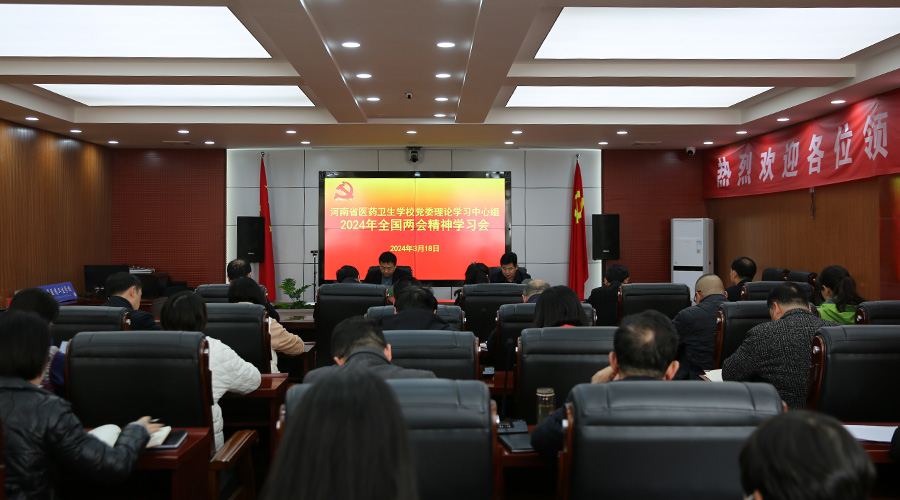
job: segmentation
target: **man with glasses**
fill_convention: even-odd
[[[381,284],[390,287],[401,279],[413,277],[408,271],[397,267],[397,259],[396,255],[390,252],[384,252],[378,257],[379,265],[378,269],[370,268],[363,282],[373,284]]]
[[[675,376],[675,380],[682,379],[699,380],[704,371],[713,368],[714,351],[716,330],[716,314],[720,305],[728,300],[722,280],[714,274],[707,274],[700,277],[696,282],[694,300],[696,305],[684,309],[677,314],[673,322],[679,337],[678,348],[678,359],[681,365]]]

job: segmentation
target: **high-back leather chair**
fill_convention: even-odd
[[[855,320],[855,324],[882,325],[900,325],[900,300],[884,300],[882,301],[870,301],[861,303],[857,309]]]
[[[645,310],[657,310],[672,319],[683,309],[691,305],[690,289],[687,285],[680,283],[633,283],[631,284],[623,284],[620,288],[618,297],[617,324],[621,324],[621,320],[626,316],[639,313]]]
[[[517,408],[520,418],[524,419],[530,424],[536,423],[536,389],[544,387],[553,387],[555,394],[556,407],[562,406],[571,388],[580,383],[588,382],[597,371],[609,365],[609,354],[613,349],[613,341],[616,327],[576,327],[530,328],[523,331],[519,341],[518,358],[518,375]]]
[[[414,450],[419,498],[433,500],[482,499],[496,498],[493,471],[495,457],[496,411],[490,399],[487,386],[480,381],[433,379],[387,380],[397,396]],[[288,390],[286,401],[287,418],[286,425],[291,425],[291,413],[302,411],[302,397],[311,385],[299,383]]]
[[[385,330],[384,335],[387,343],[391,345],[392,358],[391,363],[400,367],[433,371],[438,378],[455,379],[476,379],[479,369],[477,340],[471,332],[436,330]]]
[[[435,314],[445,320],[453,330],[460,331],[465,330],[465,316],[461,307],[453,305],[447,305],[439,304]],[[366,313],[366,317],[380,323],[381,317],[388,316],[395,314],[393,305],[387,305],[385,306],[374,306],[369,308]]]
[[[467,320],[467,329],[472,332],[482,341],[486,341],[490,333],[496,324],[497,311],[504,304],[522,303],[522,293],[525,286],[520,284],[488,283],[474,284],[464,285],[461,297],[462,307]]]
[[[317,292],[317,299],[314,312],[314,316],[316,323],[316,333],[317,367],[335,364],[330,349],[332,332],[337,323],[349,317],[365,315],[369,308],[375,306],[383,306],[388,304],[387,288],[379,284],[349,283],[334,283],[320,286]]]
[[[496,350],[494,364],[496,370],[509,370],[516,364],[515,346],[518,338],[524,329],[533,327],[536,303],[517,303],[515,304],[505,304],[500,307],[497,314],[497,327]],[[585,314],[588,319],[589,326],[594,326],[596,318],[596,313],[592,305],[588,303],[583,303]]]
[[[756,325],[771,321],[768,307],[766,301],[740,301],[736,302],[725,302],[720,305],[716,317],[716,332],[713,369],[720,369],[724,361],[739,348],[746,337],[748,331]]]
[[[208,427],[212,433],[212,392],[208,342],[201,332],[163,331],[132,331],[128,332],[82,332],[75,336],[68,348],[66,359],[66,391],[73,410],[85,427],[95,427],[110,423],[123,426],[144,415],[151,415],[174,427]],[[257,431],[241,430],[233,434],[217,453],[211,441],[208,480],[209,498],[219,498],[219,482],[217,471],[239,467],[240,490],[251,495],[255,491],[251,447],[258,439]]]
[[[771,290],[780,285],[784,284],[786,281],[759,281],[755,282],[748,282],[743,285],[741,293],[741,300],[759,301],[758,300],[766,301]],[[806,293],[808,302],[813,302],[813,288],[809,283],[803,282],[794,282]]]
[[[790,271],[784,268],[771,267],[764,269],[761,276],[760,281],[785,281]]]
[[[798,271],[790,271],[786,277],[785,281],[791,281],[801,283],[807,283],[813,288],[813,294],[810,301],[817,306],[825,300],[821,296],[817,283],[817,273],[806,271]]]
[[[78,333],[84,331],[125,331],[130,330],[130,314],[125,308],[119,307],[93,306],[66,306],[61,308],[58,316],[51,326],[50,334],[54,344],[58,346],[65,341],[69,341]]]
[[[2,421],[0,421],[0,484],[5,484],[5,467],[3,466],[2,453],[3,436],[2,431]],[[0,500],[5,500],[5,487],[0,489]]]
[[[781,400],[773,385],[758,383],[683,381],[642,381],[599,384],[581,384],[572,389],[572,405],[567,407],[568,427],[564,449],[560,456],[559,498],[585,499],[604,498],[677,499],[703,500],[742,497],[738,455],[746,439],[762,421],[783,411]]]
[[[198,286],[195,291],[198,294],[203,298],[204,302],[208,304],[215,303],[228,303],[228,292],[231,285],[227,283],[225,284],[207,284]],[[267,296],[267,292],[266,287],[260,284],[263,296]]]
[[[271,373],[271,340],[267,318],[267,310],[263,305],[244,303],[210,303],[206,305],[208,318],[204,333],[224,343],[234,350],[236,354],[244,360],[252,364],[263,374]]]
[[[857,422],[895,422],[900,420],[900,400],[894,381],[900,361],[900,329],[891,325],[844,325],[819,328],[812,342],[812,361],[807,408],[829,414],[842,421]]]

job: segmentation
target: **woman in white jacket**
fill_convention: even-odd
[[[250,363],[243,360],[228,346],[217,339],[207,336],[209,348],[209,364],[211,375],[213,404],[212,408],[213,426],[217,451],[224,443],[222,411],[217,401],[227,392],[246,394],[255,390],[260,386],[261,378],[259,370]],[[171,296],[162,307],[161,322],[163,330],[197,331],[202,332],[207,322],[206,306],[202,298],[194,292],[184,291]]]

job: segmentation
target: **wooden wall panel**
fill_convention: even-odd
[[[620,214],[620,260],[607,263],[627,265],[633,282],[671,282],[671,218],[706,218],[706,209],[702,196],[702,159],[700,155],[687,157],[682,151],[664,150],[603,150],[602,162],[603,213]]]
[[[753,259],[758,266],[757,280],[765,267],[782,267],[794,270],[819,272],[828,265],[837,264],[846,267],[857,282],[860,294],[870,300],[876,300],[881,297],[879,269],[879,178],[873,178],[845,183],[816,187],[815,192],[815,218],[810,217],[810,194],[808,189],[763,195],[707,200],[708,212],[715,222],[716,272],[724,281],[729,279],[731,262],[734,258],[745,255]]]
[[[891,175],[879,177],[879,199],[880,205],[879,212],[880,258],[881,300],[900,300],[900,175]]]
[[[111,264],[111,238],[112,176],[110,155],[107,148],[0,120],[0,261],[0,298],[4,299],[20,288],[70,281],[79,292],[83,292],[83,264]]]
[[[172,280],[185,281],[192,287],[202,284],[223,282],[225,245],[225,203],[226,155],[224,150],[114,150],[113,155],[113,231],[112,256],[114,262],[153,268],[158,272],[168,272]]]

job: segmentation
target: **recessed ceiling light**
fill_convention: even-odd
[[[508,145],[512,145],[515,143],[512,141],[505,141],[504,144]]]
[[[314,106],[307,96],[295,85],[154,85],[132,84],[35,84],[37,86],[89,106],[189,106],[193,107],[230,106]]]
[[[109,144],[118,144],[118,141],[112,140],[108,141]]]
[[[369,97],[365,99],[368,101],[373,102],[381,101],[379,97]]]
[[[737,131],[736,134],[741,135],[747,134],[748,132],[744,130],[739,130],[741,131]]]
[[[442,102],[450,100],[446,97],[436,97],[435,100],[439,102]]]
[[[681,87],[651,86],[630,87],[616,86],[517,86],[508,102],[506,107],[553,107],[596,108],[602,107],[617,108],[646,108],[650,107],[683,108],[697,107],[708,108],[729,107],[771,89],[773,87],[741,87],[685,86]]]
[[[28,116],[30,117],[26,117],[25,120],[30,121],[36,121],[40,120],[36,117]]]
[[[616,134],[621,135],[627,135],[628,132],[624,130],[621,130],[616,132],[618,133]]]
[[[839,100],[833,100],[832,99],[831,104],[842,104],[846,102],[846,101],[842,99],[837,99]]]
[[[346,48],[357,48],[361,46],[358,42],[347,41],[349,42],[343,42],[341,45]]]
[[[409,130],[405,133],[410,134],[415,134],[418,132],[414,130]]]
[[[372,75],[367,73],[360,73],[355,76],[358,78],[363,79],[367,79],[371,78]]]
[[[521,134],[524,133],[520,130],[514,130],[513,129],[512,134]]]
[[[295,134],[298,133],[294,130],[287,130],[286,133],[289,134]]]
[[[779,119],[778,117],[776,121],[781,122],[786,122],[790,120],[789,118],[785,117],[780,117]]]
[[[705,145],[710,145],[714,144],[713,141],[706,141],[702,143]]]
[[[597,145],[608,145],[608,142],[606,141],[602,141],[597,143],[599,144]]]
[[[439,73],[435,75],[437,79],[438,78],[442,78],[440,79],[449,78],[451,75],[449,73]]]
[[[183,134],[188,134],[189,132],[189,130],[183,129],[179,130],[178,129],[178,133]]]
[[[435,117],[440,118],[446,117],[446,114],[442,113],[438,113],[434,115]]]
[[[301,141],[301,144],[305,145],[309,145],[310,143],[310,141]]]
[[[455,43],[451,42],[441,42],[437,43],[437,46],[441,48],[450,48],[455,47]]]
[[[213,141],[205,141],[206,146],[207,145],[212,145],[216,143]]]
[[[83,131],[79,129],[72,129],[71,128],[70,133],[80,133]]]

